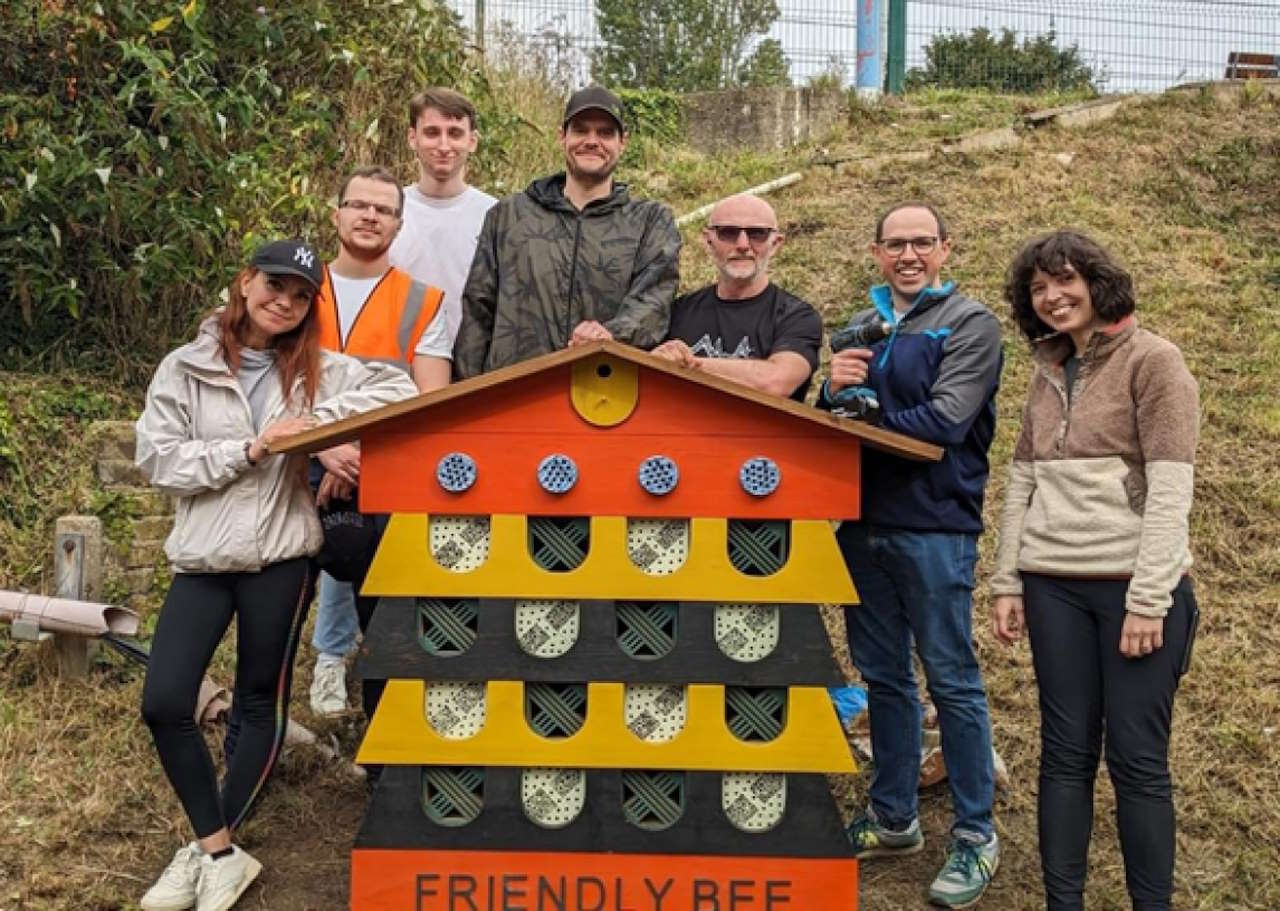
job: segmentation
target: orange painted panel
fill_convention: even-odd
[[[351,911],[625,911],[857,911],[858,865],[854,859],[820,859],[590,853],[444,851],[357,849],[352,852]]]
[[[415,421],[413,415],[369,431],[362,440],[361,509],[373,513],[409,512],[447,514],[622,515],[637,517],[711,517],[795,519],[854,519],[860,515],[860,443],[851,436],[660,374],[641,371],[638,404],[632,415],[616,427],[593,427],[572,409],[568,367],[539,375],[481,402],[471,398],[443,404]],[[781,484],[773,494],[759,498],[746,494],[738,480],[740,464],[756,455],[773,459],[781,470]],[[643,458],[660,454],[675,460],[680,473],[678,486],[667,496],[653,496],[641,489],[636,476]],[[434,473],[441,456],[463,451],[477,462],[477,482],[465,493],[451,494],[439,486]],[[568,455],[579,467],[576,487],[561,495],[547,493],[537,484],[536,469],[543,457],[557,453]]]

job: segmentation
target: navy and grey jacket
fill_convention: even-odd
[[[909,461],[864,447],[862,451],[863,490],[862,519],[868,523],[916,531],[980,533],[983,496],[989,470],[987,455],[994,433],[996,413],[995,400],[1002,365],[1001,328],[996,316],[983,305],[956,292],[954,283],[923,290],[888,338],[874,346],[867,383],[876,393],[883,411],[883,427],[944,447],[944,458],[935,464]],[[850,325],[881,319],[895,322],[889,286],[871,288],[872,307],[853,316]],[[819,407],[831,408],[826,382],[819,398]]]

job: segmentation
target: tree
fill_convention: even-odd
[[[738,84],[749,87],[773,87],[790,86],[789,61],[783,52],[781,43],[778,39],[768,38],[761,42],[754,51],[744,62],[738,71]]]
[[[597,21],[602,47],[593,54],[593,77],[606,84],[658,88],[677,92],[713,89],[738,83],[747,49],[755,38],[765,33],[781,14],[775,0],[596,0]],[[781,48],[774,43],[766,53],[775,76]],[[752,67],[759,70],[764,60]]]
[[[906,82],[908,89],[926,86],[964,88],[987,88],[997,91],[1033,92],[1087,88],[1096,89],[1097,75],[1081,58],[1077,44],[1065,49],[1057,47],[1056,34],[1051,27],[1048,32],[1018,44],[1014,30],[1005,28],[998,39],[987,28],[976,28],[968,35],[955,33],[935,35],[925,47],[926,65],[922,68],[913,68],[907,75]]]

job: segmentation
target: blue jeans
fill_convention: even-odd
[[[358,621],[353,590],[350,583],[337,581],[326,573],[320,573],[317,613],[312,643],[319,653],[334,656],[345,656],[355,649],[358,630]]]
[[[977,535],[956,533],[923,533],[845,522],[838,531],[838,541],[862,603],[844,608],[852,659],[867,683],[870,729],[874,763],[869,803],[881,823],[897,830],[908,826],[917,816],[918,779],[922,739],[922,713],[911,655],[913,639],[926,675],[928,689],[939,716],[943,752],[953,803],[953,832],[989,837],[993,832],[994,773],[988,707],[971,636],[972,593],[977,552]]]

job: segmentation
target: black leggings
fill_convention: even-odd
[[[253,573],[176,573],[157,623],[142,699],[142,716],[151,730],[164,769],[200,839],[226,828],[234,829],[244,821],[274,768],[285,733],[294,655],[315,582],[309,558],[298,558],[275,563]],[[220,791],[210,753],[193,717],[201,680],[234,614],[237,621],[235,705],[239,710],[243,729]]]
[[[1168,763],[1168,748],[1174,696],[1191,640],[1195,601],[1189,578],[1184,577],[1173,593],[1173,604],[1165,619],[1163,648],[1138,660],[1124,657],[1119,650],[1128,581],[1070,579],[1023,573],[1024,605],[1039,693],[1041,716],[1041,753],[1038,808],[1039,842],[1047,904],[1049,911],[1083,909],[1089,844],[1093,818],[1093,788],[1104,736],[1107,765],[1115,789],[1117,820],[1129,894],[1135,911],[1166,911],[1171,907],[1175,820]]]

